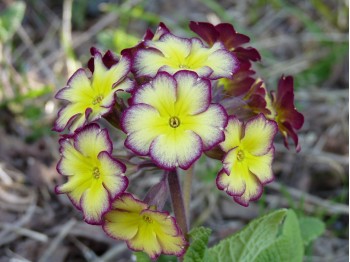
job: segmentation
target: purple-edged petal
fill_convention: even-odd
[[[224,140],[225,138],[224,131],[223,131],[227,123],[227,115],[224,108],[218,104],[211,104],[207,109],[207,110],[199,114],[192,116],[187,117],[183,122],[184,126],[190,129],[200,136],[203,142],[204,150],[208,150]]]
[[[126,169],[125,165],[120,162],[112,157],[108,152],[104,151],[97,156],[100,161],[101,165],[100,171],[103,178],[103,185],[107,190],[111,198],[113,199],[125,191],[128,185],[128,180],[124,174]]]
[[[259,114],[258,116],[248,121],[245,127],[245,131],[243,139],[241,140],[242,146],[245,150],[256,156],[266,154],[270,149],[272,145],[274,137],[277,131],[277,125],[275,121],[267,120],[263,114]]]
[[[102,129],[96,124],[92,124],[87,126],[83,131],[78,133],[75,138],[74,145],[76,149],[86,156],[91,157],[97,157],[99,153],[103,151],[107,151],[108,153],[112,153],[112,142],[109,137],[107,129]]]
[[[234,201],[235,201],[241,205],[246,207],[249,206],[249,201],[254,201],[260,198],[262,194],[263,190],[263,188],[261,184],[257,178],[251,173],[248,174],[250,175],[245,178],[246,189],[242,195],[240,196],[235,196],[233,197]]]
[[[123,116],[122,123],[122,127],[125,133],[126,132],[128,136],[125,142],[125,146],[137,153],[143,155],[148,154],[151,143],[155,137],[162,133],[169,128],[168,125],[168,119],[162,119],[158,111],[153,107],[149,105],[145,104],[138,104],[131,107],[125,111]]]
[[[188,130],[182,131],[175,130],[177,131],[170,130],[168,133],[157,136],[153,141],[150,148],[150,155],[155,162],[161,167],[165,169],[172,169],[178,167],[178,166],[184,169],[188,169],[200,156],[202,152],[202,143],[201,139],[197,134],[192,131]]]
[[[82,196],[81,200],[81,204],[80,204],[84,214],[84,219],[87,223],[92,224],[102,224],[102,215],[109,209],[110,205],[110,201],[109,196],[107,191],[104,187],[101,180],[96,180],[92,182],[90,187],[86,190]]]
[[[274,147],[272,147],[267,153],[261,156],[245,155],[248,167],[248,168],[252,174],[253,173],[259,180],[262,184],[265,184],[272,181],[273,179],[272,163],[274,155]]]
[[[229,116],[228,123],[225,130],[225,140],[221,143],[220,144],[221,149],[226,152],[227,152],[233,148],[239,146],[241,139],[243,134],[242,133],[243,123],[237,118],[233,116]]]
[[[189,71],[180,71],[174,75],[174,77],[177,83],[176,103],[177,113],[180,114],[187,113],[192,115],[200,113],[206,110],[210,104],[211,98],[211,91],[210,82],[207,80],[199,78],[197,74],[193,72]]]

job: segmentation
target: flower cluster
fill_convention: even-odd
[[[292,138],[298,152],[300,148],[296,131],[303,126],[303,115],[294,108],[293,80],[291,76],[282,76],[278,84],[277,92],[268,92],[263,80],[256,78],[253,63],[262,59],[256,48],[243,46],[250,41],[248,37],[235,31],[232,25],[225,23],[214,25],[202,22],[190,22],[190,28],[198,37],[187,38],[175,36],[162,22],[154,33],[149,29],[139,44],[124,50],[118,56],[109,50],[104,54],[95,48],[91,48],[91,56],[87,68],[78,69],[68,81],[67,85],[57,93],[56,98],[65,101],[54,124],[53,130],[60,132],[66,131],[59,140],[61,158],[57,165],[58,172],[66,178],[66,182],[56,187],[56,192],[67,195],[75,207],[81,211],[85,221],[90,224],[100,225],[107,234],[113,238],[125,241],[130,249],[147,253],[152,259],[162,254],[183,256],[187,245],[185,229],[179,226],[176,219],[163,209],[167,196],[167,187],[162,184],[178,168],[187,170],[204,154],[222,161],[222,168],[218,173],[216,181],[218,189],[223,190],[241,205],[248,206],[250,201],[257,200],[263,191],[263,185],[273,180],[272,165],[274,154],[273,142],[278,129],[284,137],[284,143],[288,148],[288,137]],[[128,191],[129,179],[126,175],[126,164],[136,170],[151,166],[165,171],[162,180],[152,188],[142,202]],[[124,149],[132,158],[139,157],[138,163],[115,158],[110,132],[114,126],[125,133]],[[106,128],[101,127],[101,118],[113,125]]]

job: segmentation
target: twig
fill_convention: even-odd
[[[0,228],[8,229],[20,235],[25,236],[31,238],[40,242],[46,243],[48,241],[48,237],[44,234],[38,232],[25,228],[12,225],[5,223],[4,224],[0,224]]]
[[[75,219],[71,219],[65,224],[64,224],[60,232],[53,240],[50,245],[45,251],[41,257],[39,261],[40,262],[45,262],[50,261],[50,257],[52,254],[57,248],[64,238],[67,236],[69,232],[73,227],[76,223],[76,221]]]
[[[303,199],[305,205],[311,205],[313,206],[312,211],[314,211],[318,208],[320,208],[324,209],[330,214],[340,214],[349,215],[349,206],[343,204],[331,202],[331,201],[317,197],[305,192],[301,191],[300,190],[283,185],[277,182],[273,182],[273,183],[267,185],[267,187],[280,192],[284,189],[286,189],[292,198],[299,200]]]

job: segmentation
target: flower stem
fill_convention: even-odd
[[[190,226],[190,210],[191,192],[193,176],[193,164],[186,172],[184,179],[183,186],[183,195],[185,212],[187,219],[187,225]]]
[[[186,216],[184,204],[182,196],[180,183],[177,171],[175,169],[171,171],[170,171],[168,175],[168,183],[170,191],[171,198],[173,209],[175,216],[177,222],[185,238],[187,237],[188,229]]]

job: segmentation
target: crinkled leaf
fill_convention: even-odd
[[[303,240],[304,245],[306,246],[311,243],[310,242],[314,240],[323,234],[325,230],[325,226],[324,222],[319,219],[315,217],[309,217],[305,216],[300,218],[299,217],[299,222],[301,231],[301,235]]]
[[[13,3],[7,8],[2,12],[0,14],[0,42],[4,42],[11,38],[15,32],[18,28],[20,24],[23,19],[25,10],[25,4],[26,3],[19,1]]]
[[[211,229],[203,227],[199,227],[192,229],[189,233],[190,241],[190,245],[184,257],[184,262],[199,262],[204,261],[204,258],[207,250],[207,246],[210,234],[211,234]]]
[[[304,251],[302,241],[298,220],[293,210],[281,209],[268,214],[260,218],[254,220],[241,231],[234,235],[222,241],[217,245],[207,250],[207,261],[258,262],[277,262],[281,261],[288,262],[295,262],[302,261]]]

